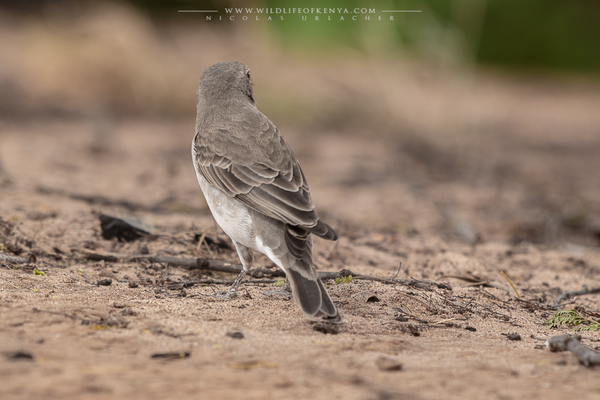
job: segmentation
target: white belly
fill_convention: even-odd
[[[210,184],[201,174],[197,173],[197,178],[207,203],[211,212],[217,223],[230,238],[235,241],[248,247],[249,242],[252,236],[252,219],[249,210],[245,205],[234,199],[226,195],[224,192]]]
[[[269,218],[262,215],[229,196],[219,189],[210,184],[200,173],[196,171],[198,181],[210,210],[217,223],[233,241],[264,254],[282,269],[288,262],[284,259],[289,255],[286,247],[282,223]]]

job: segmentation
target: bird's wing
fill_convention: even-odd
[[[258,135],[250,137],[253,142],[251,147],[237,139],[236,132],[231,132],[221,128],[216,132],[209,134],[198,132],[193,142],[196,167],[201,175],[211,184],[259,213],[283,222],[286,226],[286,241],[291,252],[296,255],[304,253],[308,232],[334,241],[337,237],[333,229],[319,219],[314,209],[306,179],[295,156],[275,126],[267,119],[268,123],[264,130]],[[252,161],[259,159],[263,162]]]

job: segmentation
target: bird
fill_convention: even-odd
[[[305,176],[295,155],[276,126],[257,109],[249,68],[239,62],[222,62],[210,66],[201,75],[197,93],[197,113],[195,133],[192,143],[192,158],[198,182],[213,216],[218,225],[231,239],[242,264],[242,270],[224,297],[231,298],[248,270],[252,268],[255,251],[263,254],[284,271],[294,299],[308,319],[336,323],[343,321],[315,269],[312,254],[312,234],[331,241],[339,240],[337,233],[317,216]]]

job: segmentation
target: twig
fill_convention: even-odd
[[[199,239],[198,244],[196,248],[196,253],[200,253],[200,251],[202,244],[203,243],[206,236],[206,233],[202,233],[202,234]]]
[[[318,274],[319,278],[323,280],[326,279],[330,279],[343,278],[348,276],[352,276],[353,278],[358,275],[351,271],[346,269],[342,269],[341,271],[337,272],[318,272]]]
[[[442,292],[440,295],[450,306],[456,310],[459,310],[461,314],[466,313],[478,314],[488,316],[488,315],[500,320],[505,321],[509,321],[510,319],[509,315],[502,314],[492,309],[485,304],[476,301],[472,298],[467,304],[456,304],[454,301],[455,297],[451,298],[453,299],[448,298],[446,293]],[[458,298],[461,299],[461,303],[465,299],[460,297]],[[509,308],[508,305],[505,307]],[[483,313],[484,310],[486,314]]]
[[[429,309],[433,309],[436,308],[414,296],[401,292],[398,292],[394,293],[416,301],[422,304],[427,308]],[[447,312],[447,310],[441,309],[445,312]]]
[[[372,276],[361,275],[357,275],[352,277],[354,278],[352,279],[364,280],[368,280],[380,282],[390,284],[397,284],[401,282],[399,282],[383,278],[376,277]]]
[[[189,281],[174,282],[170,282],[166,287],[167,289],[172,290],[183,289],[195,286],[196,285],[224,284],[230,284],[233,282],[230,280],[223,280],[208,278],[209,279],[204,279]],[[266,279],[252,279],[243,282],[246,284],[269,284],[277,282],[277,280],[273,279],[272,280]],[[155,285],[158,286],[163,286],[161,285]]]
[[[86,249],[80,249],[86,259],[95,260],[103,260],[111,262],[136,262],[142,260],[147,260],[151,262],[185,268],[192,270],[206,270],[236,274],[241,272],[242,266],[238,264],[217,260],[213,260],[199,257],[197,258],[184,258],[160,255],[139,255],[117,254],[105,254],[93,252]],[[356,274],[351,271],[343,268],[340,272],[318,272],[319,279],[333,279],[350,276],[354,279],[376,281],[388,284],[397,284],[429,290],[434,286],[443,289],[452,290],[451,286],[444,282],[439,283],[431,281],[422,281],[411,278],[407,279],[392,280],[376,277]],[[285,277],[285,273],[279,269],[274,270],[257,268],[248,271],[248,275],[256,278],[271,277],[269,278]]]
[[[396,279],[392,281],[395,284],[401,284],[401,285],[413,287],[421,289],[430,290],[434,286],[440,289],[443,289],[451,291],[453,290],[451,286],[445,282],[437,282],[426,280],[419,280],[412,278],[406,279]]]
[[[564,292],[559,296],[555,299],[553,305],[558,309],[560,309],[560,304],[563,300],[571,298],[577,296],[600,293],[600,287],[591,289],[588,289],[585,285],[582,290],[578,291]]]
[[[119,262],[121,258],[130,257],[123,255],[122,256],[113,254],[107,254],[99,253],[85,249],[77,249],[77,251],[81,252],[85,259],[93,261],[105,261],[114,263]]]
[[[21,288],[11,283],[9,283],[10,285],[17,289],[22,290],[27,290],[22,288]]]
[[[452,317],[454,318],[450,318],[439,321],[431,322],[434,324],[445,324],[458,319],[458,317]]]
[[[580,363],[581,364],[588,367],[598,365],[600,365],[600,353],[597,352],[585,346],[580,343],[581,336],[561,335],[552,337],[547,341],[546,345],[551,352],[555,352],[568,350],[575,355]]]
[[[206,240],[202,239],[204,240],[202,241],[204,244],[211,258],[214,257],[213,253],[210,248],[210,247],[206,241]]]
[[[437,282],[426,280],[417,280],[413,278],[406,279],[392,280],[376,277],[364,275],[353,275],[353,279],[366,280],[376,281],[388,284],[399,284],[405,286],[413,287],[426,290],[431,290],[433,286],[441,289],[452,290],[452,287],[448,284],[444,282],[439,283]]]
[[[192,287],[197,284],[202,282],[202,280],[193,280],[189,281],[171,282],[167,285],[166,284],[167,289],[171,290],[189,288],[187,287]]]
[[[466,287],[473,286],[477,286],[481,288],[482,287],[488,287],[492,285],[490,285],[491,281],[487,280],[489,281],[476,282],[472,283],[468,283],[465,285]]]
[[[168,263],[166,263],[165,270],[165,274],[163,275],[163,279],[167,280],[169,276],[169,270],[170,264]]]
[[[215,260],[211,260],[203,258],[182,258],[158,255],[137,255],[129,257],[128,261],[137,261],[145,259],[151,262],[162,263],[168,263],[173,266],[181,267],[193,270],[209,270],[219,272],[225,272],[235,274],[239,274],[242,269],[241,265],[223,261]],[[247,273],[254,278],[261,278],[265,276],[274,277],[284,277],[285,273],[279,269],[275,270],[261,269],[252,269]]]
[[[396,273],[392,279],[390,280],[394,281],[396,277],[397,277],[400,272],[402,264],[402,262],[400,262],[399,265],[398,269]]]
[[[0,263],[19,264],[23,264],[28,263],[28,260],[24,258],[20,257],[11,256],[3,254],[0,254]]]
[[[518,291],[517,290],[516,286],[514,284],[506,274],[502,271],[499,272],[503,275],[503,276],[509,283],[513,289],[516,294],[517,298],[520,299],[521,297]]]
[[[541,310],[553,310],[553,308],[543,305],[537,304],[527,300],[519,298],[515,299],[520,302],[524,303],[534,308]]]
[[[453,275],[445,275],[441,278],[452,278],[461,280],[471,283],[467,286],[475,286],[490,287],[505,291],[510,293],[510,290],[503,286],[492,282],[489,280],[485,281],[479,278],[473,277]]]
[[[52,311],[48,310],[44,310],[36,308],[33,308],[32,311],[35,312],[47,313],[56,315],[63,316],[76,320],[87,321],[86,319],[80,318],[76,316],[70,315],[66,313]]]
[[[142,331],[152,333],[156,335],[163,335],[175,338],[180,338],[184,336],[192,336],[196,334],[194,333],[180,334],[179,333],[171,332],[165,330],[159,327],[152,327],[145,329]]]
[[[483,294],[493,301],[496,301],[502,303],[502,305],[506,306],[509,304],[505,301],[500,299],[487,291],[481,287],[480,288],[479,293]]]
[[[399,285],[414,287],[426,290],[431,290],[433,286],[444,289],[452,290],[451,286],[446,283],[439,283],[431,281],[425,281],[417,280],[413,278],[396,280],[391,280],[383,278],[376,277],[364,275],[353,275],[353,279],[368,280],[380,282],[388,284],[401,284]]]
[[[280,280],[270,279],[257,279],[253,280],[248,280],[244,282],[247,284],[272,284],[277,282]]]
[[[393,310],[398,312],[413,319],[418,322],[422,323],[429,324],[429,321],[422,319],[418,317],[412,313],[405,312],[405,311],[398,307],[392,307]],[[421,302],[427,306],[427,304],[426,304],[421,301]],[[419,301],[421,300],[416,299],[415,300]]]
[[[342,277],[352,276],[352,279],[376,281],[388,284],[397,284],[414,287],[427,290],[431,290],[432,287],[435,286],[441,289],[452,290],[452,287],[448,284],[444,282],[425,281],[417,280],[413,278],[394,280],[364,275],[356,274],[351,271],[343,268],[340,272],[319,272],[318,275],[320,279],[334,279]]]

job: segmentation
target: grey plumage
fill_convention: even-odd
[[[196,133],[192,145],[192,156],[198,180],[213,215],[218,224],[233,241],[244,269],[227,293],[233,294],[253,260],[252,251],[256,250],[266,255],[286,273],[294,297],[308,318],[324,318],[338,323],[341,319],[324,286],[317,276],[313,263],[311,233],[329,240],[337,240],[337,235],[331,227],[319,219],[314,209],[306,179],[294,154],[279,131],[269,119],[256,108],[248,67],[238,62],[226,62],[213,65],[205,70],[201,77],[197,93]]]

